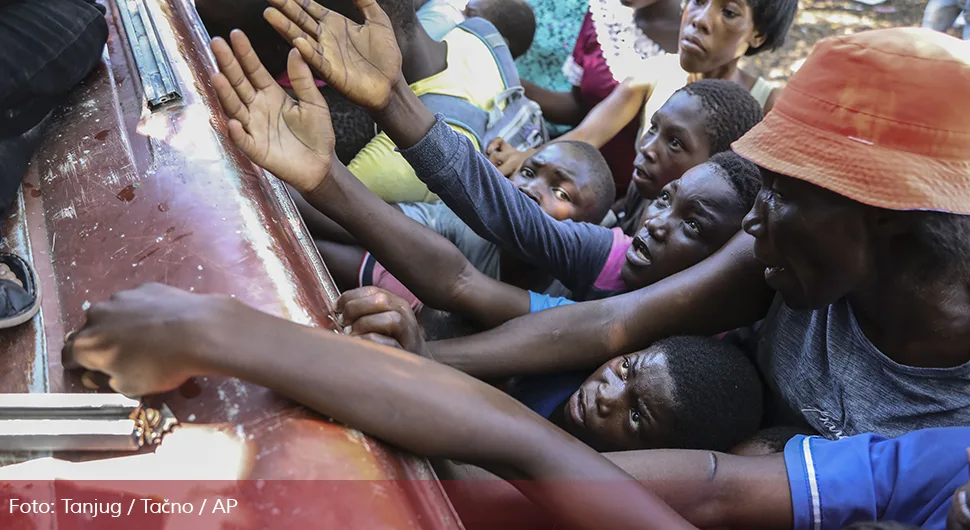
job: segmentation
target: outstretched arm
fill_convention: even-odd
[[[557,140],[570,140],[587,142],[600,149],[636,118],[646,99],[652,89],[652,85],[641,83],[628,79],[616,87],[611,94],[592,109],[578,126]]]
[[[502,283],[486,276],[473,267],[455,246],[441,236],[412,220],[374,195],[333,156],[333,133],[326,102],[313,83],[310,71],[298,53],[290,53],[289,73],[299,100],[292,100],[263,67],[244,34],[237,31],[232,33],[233,49],[220,39],[214,40],[212,47],[221,71],[212,79],[220,100],[230,119],[230,131],[233,141],[255,162],[281,178],[304,196],[308,204],[343,227],[418,297],[430,306],[464,314],[490,327],[527,313],[529,309],[529,292]]]
[[[427,346],[435,359],[480,378],[490,378],[594,368],[619,355],[644,348],[659,339],[680,334],[705,335],[718,333],[753,323],[765,315],[774,293],[763,281],[763,267],[753,258],[753,237],[740,232],[724,247],[703,262],[643,289],[605,300],[582,303],[535,313],[513,320],[491,331],[463,338],[431,343]]]
[[[571,526],[581,528],[692,528],[683,518],[600,455],[501,392],[443,365],[397,350],[278,319],[224,297],[192,294],[156,284],[119,294],[90,308],[86,326],[65,345],[64,360],[109,375],[113,389],[130,396],[143,396],[173,390],[193,376],[223,376],[239,378],[268,387],[311,408],[417,454],[454,459],[479,465],[514,483],[525,496]]]

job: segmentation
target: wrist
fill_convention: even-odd
[[[370,109],[372,117],[379,126],[384,129],[384,123],[393,118],[394,114],[401,110],[402,107],[406,105],[408,94],[414,96],[402,73],[391,87],[387,100],[381,108]]]
[[[196,311],[187,311],[186,316],[186,323],[180,333],[186,340],[187,346],[183,349],[185,370],[192,376],[226,375],[225,359],[239,348],[234,342],[239,336],[237,329],[250,329],[247,323],[252,316],[247,313],[258,313],[253,309],[227,296],[217,295],[200,295],[200,302]]]

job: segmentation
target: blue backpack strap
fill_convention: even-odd
[[[429,93],[418,97],[424,105],[435,114],[442,114],[446,123],[453,126],[458,126],[472,134],[478,142],[480,150],[484,152],[486,147],[484,140],[489,118],[489,114],[471,103],[461,98],[449,95]]]
[[[491,22],[483,18],[473,17],[466,20],[457,26],[474,35],[483,41],[491,52],[499,68],[506,89],[520,86],[521,84],[516,67],[507,43],[503,37]]]

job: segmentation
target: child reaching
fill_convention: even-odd
[[[562,142],[546,146],[527,160],[522,169],[510,178],[512,186],[539,206],[540,210],[556,221],[599,222],[610,209],[615,191],[609,169],[598,150],[583,142]],[[444,237],[454,244],[475,268],[487,276],[526,289],[544,293],[552,280],[547,273],[519,260],[492,243],[480,237],[441,201],[432,203],[401,203],[393,205],[408,217]],[[348,244],[353,238],[348,234],[339,236],[342,241],[317,240],[317,245],[338,285],[345,290],[363,285],[376,285],[393,290],[402,297],[413,298],[387,284],[400,284],[360,246]],[[302,211],[313,208],[307,204]]]
[[[473,464],[512,482],[473,483],[475,507],[496,517],[509,512],[521,496],[569,528],[691,529],[696,528],[836,529],[863,520],[894,520],[936,530],[952,529],[966,530],[966,488],[954,495],[967,481],[968,427],[925,429],[892,440],[867,433],[835,441],[801,435],[788,442],[784,452],[762,457],[745,457],[704,450],[654,450],[599,454],[496,389],[438,363],[366,341],[344,337],[267,315],[225,296],[193,294],[157,284],[117,294],[108,301],[95,304],[87,314],[86,325],[64,345],[64,364],[103,371],[115,389],[129,396],[148,396],[174,390],[194,376],[224,376],[244,379],[277,391],[319,412],[415,454]],[[307,120],[296,118],[297,128],[312,127]]]
[[[761,110],[751,96],[734,83],[718,80],[705,80],[690,84],[677,92],[655,113],[638,157],[636,182],[660,198],[635,214],[638,222],[629,229],[631,237],[619,228],[610,229],[591,223],[556,223],[518,193],[487,163],[469,164],[469,169],[447,172],[439,166],[424,167],[416,173],[436,191],[450,208],[477,233],[539,270],[546,270],[572,292],[573,300],[595,299],[617,292],[639,288],[696,263],[724,244],[740,225],[740,220],[750,207],[761,178],[755,167],[732,156],[720,157],[712,182],[726,179],[738,200],[737,207],[709,195],[699,199],[712,201],[720,207],[706,216],[680,209],[682,228],[673,232],[669,246],[657,230],[652,237],[643,224],[651,219],[656,227],[663,206],[676,197],[676,190],[662,191],[669,183],[715,153],[728,150],[731,144],[762,119]],[[693,248],[690,254],[673,257],[673,262],[655,263],[645,272],[645,261],[628,252],[633,241],[637,241],[641,252],[647,252],[652,241],[657,252],[687,241]],[[373,284],[415,301],[369,257],[365,257],[361,285]],[[428,136],[427,145],[438,143],[440,152],[456,153],[449,159],[457,165],[460,152],[478,158],[437,127]],[[716,186],[699,193],[732,193]],[[694,177],[685,185],[694,187]]]

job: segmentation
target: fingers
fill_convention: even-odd
[[[400,341],[409,334],[409,322],[399,313],[392,310],[374,314],[369,314],[356,319],[351,326],[350,336],[360,336],[372,333],[393,337]]]
[[[495,152],[501,150],[501,147],[505,140],[500,137],[497,137],[490,141],[486,147],[486,155],[491,156]]]
[[[260,60],[247,36],[241,30],[233,30],[230,35],[235,56],[241,68],[248,80],[255,89],[260,90],[271,87],[278,86],[277,82],[273,77],[266,69]],[[252,99],[247,99],[246,94],[240,93],[242,100],[248,104]]]
[[[279,9],[273,8],[267,8],[264,12],[264,19],[285,39],[292,44],[298,38],[316,41],[315,37],[308,34],[293,22],[283,13]]]
[[[364,17],[366,23],[378,23],[390,27],[390,22],[387,16],[378,4],[376,0],[354,0],[355,5]]]
[[[325,60],[325,58],[318,44],[303,38],[300,38],[293,41],[293,44],[303,58],[305,62],[312,66],[317,71],[321,73],[327,80],[331,74],[331,70],[329,62]]]
[[[210,45],[217,62],[221,74],[227,79],[238,99],[248,104],[255,98],[255,90],[238,60],[238,51],[234,51],[225,40],[218,38],[213,39]],[[236,38],[234,31],[233,33],[234,46]]]
[[[254,158],[255,141],[251,135],[246,131],[242,123],[235,119],[231,119],[228,124],[228,127],[230,138],[236,146],[251,158]]]
[[[318,5],[311,1],[298,2],[291,0],[274,0],[269,2],[288,19],[292,23],[299,27],[302,31],[315,38],[319,35],[319,26],[306,8],[310,5]],[[323,14],[315,10],[319,16]]]
[[[395,339],[383,335],[371,333],[369,334],[359,336],[358,338],[393,348],[404,350],[406,349]]]
[[[221,106],[229,118],[237,120],[244,123],[249,123],[250,118],[250,114],[248,109],[242,101],[226,76],[221,73],[216,73],[212,78],[212,84],[215,89]]]
[[[302,57],[301,52],[297,49],[292,49],[288,57],[288,72],[292,86],[299,100],[305,102],[320,106],[326,106],[326,101],[320,91],[316,86],[311,70]],[[305,42],[302,38],[300,42]]]

